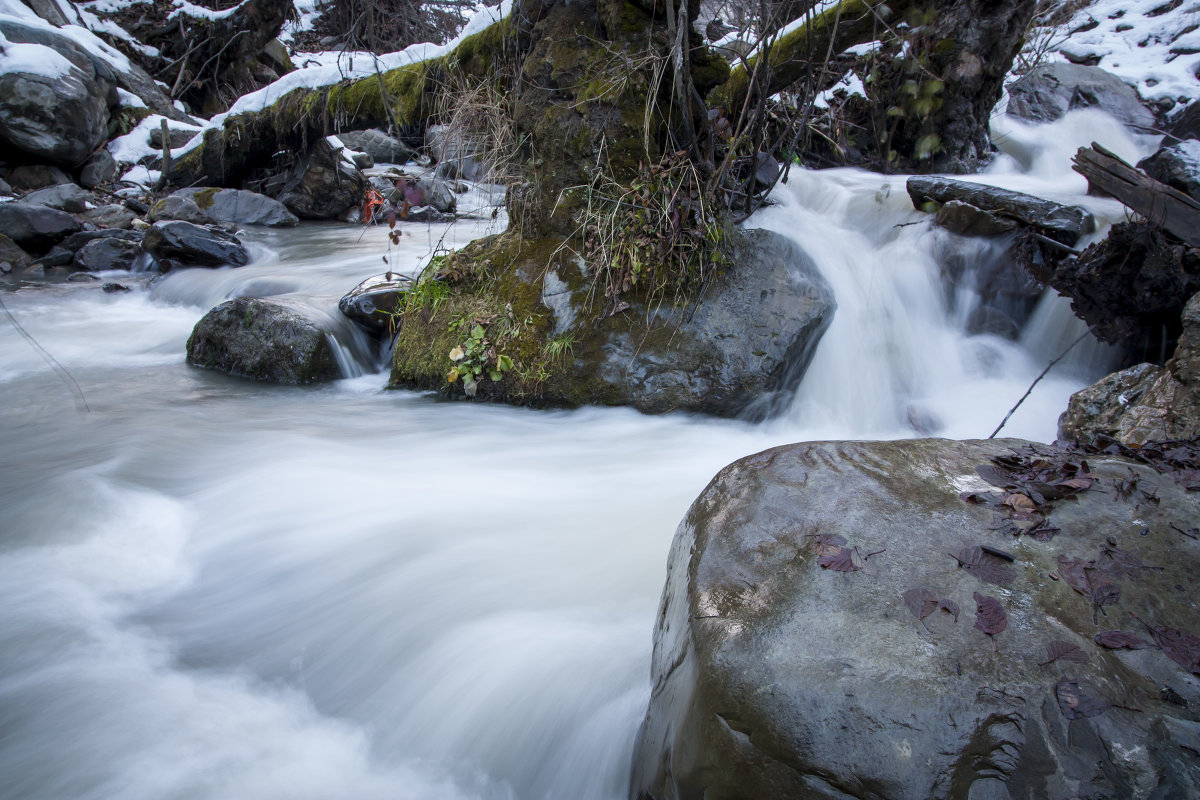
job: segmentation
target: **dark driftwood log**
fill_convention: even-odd
[[[1200,202],[1181,192],[1150,177],[1094,142],[1090,148],[1080,148],[1073,160],[1073,169],[1087,178],[1091,187],[1117,199],[1155,225],[1171,233],[1192,247],[1200,247]]]

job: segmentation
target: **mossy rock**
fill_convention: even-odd
[[[522,240],[515,232],[471,244],[445,272],[461,275],[437,306],[416,304],[403,314],[395,345],[391,386],[437,390],[448,396],[463,396],[461,383],[448,383],[445,376],[455,365],[449,353],[463,344],[470,324],[480,320],[497,355],[508,355],[514,366],[500,381],[480,380],[476,398],[517,404],[571,406],[587,404],[628,405],[653,414],[681,409],[730,417],[745,412],[767,415],[794,389],[834,309],[831,292],[808,258],[792,242],[766,230],[735,234],[730,266],[712,280],[703,297],[678,307],[631,296],[628,309],[607,317],[588,265],[555,239]]]

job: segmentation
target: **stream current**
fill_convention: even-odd
[[[600,409],[538,411],[438,400],[419,393],[383,390],[386,379],[349,326],[337,332],[348,378],[320,387],[275,387],[187,367],[183,351],[192,326],[226,297],[280,295],[336,315],[336,299],[364,277],[382,271],[385,252],[397,269],[415,268],[444,233],[451,246],[495,230],[498,222],[408,227],[399,247],[388,247],[385,230],[313,225],[290,231],[248,231],[254,261],[243,269],[179,271],[123,294],[75,284],[10,291],[3,300],[21,325],[74,377],[83,400],[8,323],[0,329],[0,796],[14,800],[522,798],[624,798],[633,742],[649,696],[651,636],[671,535],[692,500],[722,465],[769,446],[808,439],[908,437],[918,428],[953,438],[986,438],[1043,368],[1083,329],[1062,299],[1043,297],[1016,341],[965,332],[974,303],[971,270],[949,287],[937,259],[949,237],[911,209],[902,179],[849,170],[793,172],[771,206],[746,223],[791,236],[812,256],[834,289],[839,307],[790,406],[766,423]],[[1004,152],[984,181],[1090,207],[1105,227],[1122,216],[1118,203],[1083,197],[1085,183],[1067,168],[1074,148],[1095,140],[1132,160],[1150,149],[1095,112],[1077,112],[1060,123],[1031,129],[999,118],[994,133]],[[1068,396],[1107,371],[1105,348],[1085,342],[1042,381],[1005,427],[1004,434],[1051,441]],[[972,264],[998,257],[987,245],[971,245]]]

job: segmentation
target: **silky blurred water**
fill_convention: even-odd
[[[412,272],[440,243],[452,247],[494,229],[483,223],[410,228],[400,247],[389,247],[384,230],[313,225],[295,231],[247,233],[256,261],[241,270],[183,270],[124,294],[105,294],[94,286],[29,287],[3,296],[14,317],[77,381],[82,398],[8,324],[0,329],[0,793],[14,800],[212,798],[623,798],[633,740],[648,698],[651,633],[672,533],[691,501],[725,463],[775,444],[810,439],[912,436],[915,417],[951,437],[985,437],[1078,326],[1061,299],[1044,298],[1020,342],[963,333],[971,291],[947,289],[934,253],[941,236],[907,204],[902,180],[853,171],[793,172],[776,203],[749,222],[797,238],[832,284],[840,307],[789,410],[763,424],[675,415],[652,417],[621,409],[536,412],[385,391],[367,343],[348,327],[336,334],[363,374],[320,387],[273,387],[190,368],[184,362],[184,344],[196,320],[226,297],[280,295],[335,318],[337,298],[361,279],[389,267]],[[1064,164],[1042,157],[1065,141],[1098,138],[1093,121],[1070,118],[1057,127],[1008,132],[1036,177],[1007,155],[989,180],[1081,198]],[[1069,394],[1104,372],[1104,352],[1096,348],[1074,356],[1042,382],[1004,432],[1048,441]],[[1114,203],[1088,200],[1104,222],[1118,217]]]

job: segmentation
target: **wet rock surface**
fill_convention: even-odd
[[[1200,540],[1186,534],[1200,517],[1200,496],[1146,465],[1108,456],[1087,456],[1087,472],[1075,453],[1015,440],[964,442],[923,440],[875,443],[810,443],[780,447],[742,459],[722,470],[692,506],[674,538],[654,645],[652,698],[635,750],[632,793],[636,798],[942,798],[1185,797],[1200,793],[1199,649],[1196,615]],[[1046,504],[1004,499],[1036,484],[1019,477],[1013,463],[1080,479],[1074,498],[1056,492]],[[993,498],[980,504],[965,501],[963,494]]]
[[[155,222],[145,233],[142,246],[148,252],[161,261],[168,259],[179,262],[185,266],[205,266],[210,267],[227,265],[242,266],[249,262],[249,256],[243,245],[232,236],[184,221]]]
[[[1124,445],[1136,447],[1151,441],[1187,440],[1200,435],[1200,293],[1189,301],[1182,314],[1182,332],[1172,359],[1163,368],[1146,362],[1107,376],[1095,384],[1072,395],[1068,407],[1059,420],[1060,438],[1086,445],[1099,445],[1114,439]]]
[[[0,203],[0,230],[23,248],[44,249],[80,230],[83,225],[68,213],[42,205],[20,201]]]
[[[374,335],[383,335],[389,333],[395,324],[393,312],[397,311],[404,297],[411,288],[413,283],[412,279],[394,274],[381,274],[364,280],[341,299],[338,305],[340,312]]]
[[[290,384],[305,384],[336,379],[341,376],[333,349],[322,326],[301,311],[274,301],[251,298],[238,298],[218,305],[197,323],[187,343],[187,360],[190,364],[260,381]]]
[[[963,219],[955,224],[961,233],[1003,233],[1003,220],[1014,220],[1034,228],[1042,233],[1071,246],[1083,235],[1095,229],[1095,220],[1087,210],[1077,206],[1068,206],[1026,194],[972,182],[940,177],[913,176],[906,182],[906,188],[915,207],[922,208],[929,200],[944,206],[955,202],[951,212],[939,213],[939,222],[945,217],[952,221]]]
[[[190,205],[211,222],[238,225],[261,225],[271,227],[294,227],[300,220],[280,202],[264,195],[249,191],[234,189],[188,188],[175,192],[152,209],[152,213],[161,216],[166,212],[159,207],[169,201]]]
[[[1090,246],[1077,258],[1030,264],[1034,276],[1071,299],[1075,314],[1088,323],[1095,335],[1107,343],[1123,345],[1133,361],[1152,360],[1159,362],[1171,353],[1181,330],[1181,314],[1189,298],[1200,290],[1200,249],[1190,248],[1174,240],[1150,223],[1130,222],[1114,225],[1105,239]]]

